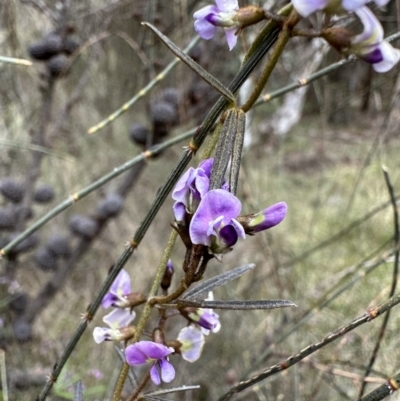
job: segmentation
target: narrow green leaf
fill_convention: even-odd
[[[247,264],[229,271],[222,273],[207,280],[203,282],[199,285],[193,288],[188,291],[183,295],[183,299],[190,300],[196,298],[213,290],[213,289],[223,285],[239,277],[246,272],[254,268],[256,264]]]
[[[178,303],[178,307],[192,306],[201,308],[218,309],[241,310],[271,309],[287,307],[293,306],[297,306],[293,302],[286,300],[268,300],[246,301],[235,300],[221,301],[204,301],[180,300]]]
[[[232,152],[231,167],[229,181],[229,186],[230,192],[234,195],[236,195],[237,186],[239,174],[241,163],[241,159],[245,132],[246,116],[242,110],[237,110],[237,122],[236,131],[233,140],[233,147]]]
[[[199,65],[190,57],[186,54],[167,37],[160,32],[159,30],[149,23],[143,21],[142,24],[150,28],[169,49],[182,61],[186,64],[212,87],[234,104],[236,104],[236,99],[232,92],[220,82],[216,78],[210,74]]]
[[[170,388],[154,391],[150,393],[145,393],[144,395],[145,397],[161,395],[171,393],[188,391],[193,390],[200,389],[200,385],[192,385],[188,386],[182,385],[184,386]]]

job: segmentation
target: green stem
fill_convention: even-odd
[[[165,270],[167,263],[176,240],[178,235],[176,231],[172,230],[166,247],[161,261],[159,266],[151,289],[149,293],[148,300],[144,308],[136,329],[135,335],[133,339],[133,343],[137,342],[140,338],[142,334],[151,312],[153,306],[150,301],[156,294],[160,286]],[[113,401],[120,401],[121,393],[129,371],[129,365],[125,362],[120,373],[114,394]]]
[[[250,110],[259,97],[278,61],[287,43],[291,36],[289,28],[285,27],[279,34],[278,40],[268,61],[267,65],[254,90],[250,97],[246,102],[240,109],[245,113]]]

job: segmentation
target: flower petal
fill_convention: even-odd
[[[383,41],[384,33],[383,29],[380,23],[372,12],[366,7],[362,7],[356,10],[355,9],[355,14],[359,17],[362,23],[364,28],[362,33],[355,36],[352,40],[352,44],[362,47],[377,45]]]
[[[238,38],[237,34],[236,36],[237,27],[233,27],[231,28],[227,28],[223,29],[225,30],[226,39],[229,47],[229,50],[232,50],[235,46],[237,42]]]
[[[354,11],[361,7],[365,5],[369,0],[343,0],[342,3],[343,8],[348,11]]]
[[[155,385],[159,385],[161,384],[161,380],[160,375],[157,368],[156,364],[155,364],[151,367],[150,372],[150,377],[152,381]]]
[[[383,73],[388,71],[396,64],[400,61],[400,50],[393,48],[388,42],[384,41],[379,46],[383,60],[379,62],[374,64],[373,65],[374,70],[380,73]]]
[[[164,382],[168,383],[172,381],[175,377],[175,370],[172,364],[165,358],[163,358],[158,362],[161,370],[161,377],[163,381]]]
[[[292,0],[292,4],[299,14],[305,18],[307,17],[313,13],[319,10],[323,10],[328,4],[330,0]]]
[[[194,24],[194,28],[197,33],[202,39],[209,40],[214,36],[217,29],[217,27],[216,27],[207,21],[203,19],[197,19]]]
[[[217,6],[219,10],[225,12],[234,11],[239,9],[238,1],[236,0],[215,0]]]
[[[126,360],[129,365],[136,365],[143,364],[147,362],[147,356],[141,349],[138,345],[140,343],[136,343],[131,345],[130,345],[126,348],[125,353]]]
[[[105,341],[108,336],[110,329],[108,328],[99,327],[95,327],[93,331],[93,335],[94,341],[98,344],[103,343],[101,342]]]
[[[205,7],[204,7],[193,14],[193,18],[196,19],[204,19],[207,15],[211,14],[215,14],[221,11],[215,6],[210,5]]]
[[[136,317],[136,314],[133,310],[132,313],[127,309],[122,309],[119,308],[115,309],[107,315],[103,317],[103,321],[109,326],[114,329],[117,329],[128,326],[131,321]]]
[[[182,358],[189,362],[194,362],[199,359],[204,345],[205,339],[202,331],[191,325],[183,328],[179,333],[177,340],[181,342],[182,345],[180,349]]]

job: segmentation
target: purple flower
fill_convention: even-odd
[[[287,204],[284,202],[279,202],[256,214],[240,217],[239,216],[238,220],[244,227],[246,233],[251,235],[256,233],[273,227],[279,224],[285,217],[287,213]]]
[[[400,51],[394,48],[387,42],[382,39],[384,34],[382,26],[372,12],[367,7],[363,7],[355,11],[355,12],[363,24],[364,28],[362,33],[353,37],[349,51],[372,65],[376,72],[388,72],[393,66],[399,62],[400,58]]]
[[[107,315],[102,319],[110,328],[100,327],[95,327],[93,331],[93,335],[94,341],[98,344],[104,341],[122,341],[126,340],[130,338],[134,335],[135,327],[128,327],[129,323],[135,318],[136,314],[126,309],[116,309]]]
[[[126,270],[122,269],[114,281],[110,288],[109,292],[103,297],[102,304],[103,308],[107,308],[111,306],[117,307],[121,307],[123,308],[129,306],[129,301],[128,303],[125,296],[131,293],[131,284],[130,277]]]
[[[292,0],[293,5],[298,13],[304,17],[307,17],[313,13],[321,10],[328,14],[343,14],[349,11],[355,11],[369,2],[369,0],[344,0],[340,1],[336,0]],[[373,0],[379,7],[386,5],[390,0]]]
[[[221,326],[219,319],[219,315],[212,310],[214,309],[206,308],[197,308],[195,311],[188,314],[188,318],[199,325],[203,334],[205,335],[209,335],[210,331],[214,333],[220,332]],[[207,298],[205,299],[210,301],[214,300],[213,292],[210,291]]]
[[[181,343],[179,350],[182,356],[182,358],[189,362],[194,362],[200,358],[202,350],[204,345],[205,339],[202,331],[195,327],[191,325],[182,329],[179,333],[177,340]]]
[[[238,22],[234,17],[236,16],[238,8],[238,0],[215,0],[217,6],[207,6],[195,12],[193,16],[195,20],[194,26],[195,30],[199,35],[202,38],[209,41],[215,34],[217,27],[223,27],[225,31],[227,42],[231,51],[237,42],[236,30],[237,31],[239,26]]]
[[[129,365],[139,365],[148,362],[154,363],[150,370],[150,376],[153,383],[157,385],[161,384],[161,380],[168,383],[174,379],[175,375],[175,368],[167,361],[167,356],[174,352],[174,348],[150,341],[140,341],[127,347],[125,351],[126,360]]]
[[[219,254],[228,252],[232,246],[236,243],[239,237],[245,238],[245,233],[243,228],[236,219],[240,213],[241,207],[240,201],[232,194],[222,189],[216,189],[209,192],[204,196],[197,209],[190,223],[189,232],[193,244],[202,244],[208,246],[213,254]]]
[[[198,168],[194,169],[193,167],[189,168],[187,172],[180,178],[175,187],[172,194],[172,198],[176,201],[173,208],[176,221],[181,222],[185,221],[186,212],[187,213],[193,214],[196,210],[201,200],[207,192],[209,188],[209,180],[214,159],[210,158],[205,160],[199,164]]]

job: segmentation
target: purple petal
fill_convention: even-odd
[[[238,235],[235,228],[231,225],[227,225],[221,229],[219,233],[219,236],[226,248],[228,248],[232,247],[236,243],[238,239]]]
[[[151,367],[150,372],[150,377],[152,381],[155,385],[159,385],[161,384],[161,380],[159,372],[158,372],[156,364],[155,364]]]
[[[330,0],[292,0],[292,3],[294,7],[301,16],[306,17],[319,10],[323,10],[328,4]]]
[[[99,327],[95,327],[93,331],[93,335],[94,341],[98,344],[99,344],[106,340],[109,336],[110,329],[108,328]]]
[[[255,215],[251,222],[248,224],[251,229],[252,233],[259,232],[270,228],[275,226],[281,222],[285,217],[287,213],[287,204],[284,202],[280,202],[269,207],[263,211]]]
[[[180,349],[181,353],[183,359],[190,362],[194,362],[199,359],[204,345],[205,339],[202,331],[191,325],[190,326],[183,328],[179,333],[177,340],[181,342],[182,345]]]
[[[217,29],[218,28],[211,24],[207,21],[203,19],[197,19],[194,24],[194,28],[197,33],[202,39],[209,40],[213,38]]]
[[[232,27],[234,28],[227,28],[223,29],[225,30],[226,39],[229,47],[229,50],[232,50],[236,44],[237,42],[238,36],[236,35],[237,27]]]
[[[382,26],[372,12],[366,7],[362,7],[354,11],[360,19],[363,25],[363,32],[352,39],[352,44],[360,46],[371,46],[376,45],[382,42],[384,34]],[[362,49],[358,52],[362,55]]]
[[[208,234],[210,227],[210,223],[212,223],[216,220],[225,224],[229,224],[233,218],[236,218],[240,212],[241,208],[241,203],[234,195],[221,189],[217,189],[211,191],[206,194],[200,203],[198,208],[192,219],[189,230],[191,239],[194,244],[203,244],[209,246],[210,244],[210,239]]]
[[[180,202],[185,203],[186,199],[186,195],[188,186],[193,182],[194,178],[194,173],[195,169],[191,166],[182,176],[178,181],[172,193],[172,198],[176,201]]]
[[[102,301],[102,307],[107,308],[114,305],[113,304],[119,300],[117,296],[128,295],[131,291],[131,282],[130,277],[126,270],[122,269],[114,281],[110,288],[109,292],[104,297]]]
[[[373,65],[374,70],[380,73],[388,72],[393,66],[399,62],[400,58],[400,50],[393,48],[388,42],[384,41],[378,46],[382,56],[382,61],[374,64]]]
[[[179,222],[183,222],[185,221],[186,211],[184,204],[181,202],[175,202],[173,206],[173,213],[174,211],[175,220]]]
[[[374,0],[375,4],[376,4],[380,7],[382,7],[389,3],[390,0]]]
[[[197,20],[202,19],[204,19],[207,15],[212,14],[216,14],[220,12],[220,10],[215,6],[209,5],[197,11],[193,14],[193,18]]]
[[[133,310],[132,313],[127,309],[119,309],[119,308],[114,310],[107,315],[103,317],[103,321],[109,326],[112,328],[117,329],[128,326],[131,321],[136,317],[136,314]]]
[[[129,365],[136,365],[143,364],[147,362],[147,356],[141,349],[138,345],[140,343],[136,343],[132,345],[130,345],[126,348],[125,353],[126,360]]]
[[[361,7],[365,5],[369,0],[343,0],[342,3],[343,8],[348,11],[354,11]]]
[[[161,370],[161,377],[163,381],[164,382],[168,383],[172,381],[175,377],[175,370],[172,364],[165,358],[163,358],[158,362]]]
[[[208,158],[210,159],[206,159],[199,164],[199,168],[203,169],[205,173],[208,177],[210,177],[212,168],[213,166],[214,159],[212,158]]]
[[[238,1],[236,0],[215,0],[217,6],[220,11],[227,12],[234,11],[239,9]]]

